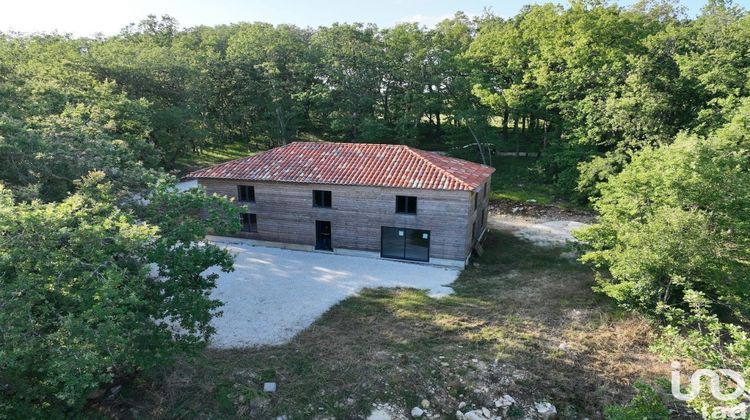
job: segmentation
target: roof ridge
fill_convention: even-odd
[[[413,154],[419,157],[419,159],[426,162],[430,165],[438,169],[442,173],[446,174],[450,178],[458,182],[459,184],[472,190],[474,189],[473,187],[449,171],[426,158],[416,151],[418,150],[406,145],[400,145]],[[422,152],[430,153],[430,152],[419,150]]]

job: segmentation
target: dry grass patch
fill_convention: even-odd
[[[455,284],[455,295],[435,300],[420,291],[405,289],[370,289],[335,306],[312,326],[286,345],[228,351],[207,351],[194,360],[184,362],[157,380],[143,380],[129,387],[117,403],[102,410],[119,417],[178,417],[205,418],[244,417],[267,418],[285,414],[294,418],[334,417],[344,419],[365,417],[376,403],[385,403],[406,413],[423,399],[431,401],[430,411],[451,419],[460,403],[491,406],[494,399],[509,393],[528,411],[535,401],[548,400],[555,404],[562,417],[601,417],[604,405],[628,401],[632,394],[631,384],[638,378],[651,382],[665,376],[666,368],[647,352],[651,329],[643,320],[620,313],[609,301],[591,291],[592,273],[575,262],[560,257],[561,249],[542,249],[508,235],[494,234],[487,239],[485,255],[461,275]],[[278,392],[269,395],[259,391],[266,380],[278,383]],[[529,414],[517,408],[510,416]]]

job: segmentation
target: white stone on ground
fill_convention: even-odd
[[[548,402],[536,402],[534,405],[540,417],[544,419],[547,419],[556,415],[557,414],[556,407],[552,404]]]
[[[264,391],[267,392],[275,392],[277,387],[276,383],[272,382],[268,382],[264,383]]]
[[[387,287],[408,287],[428,290],[429,295],[435,297],[444,296],[453,292],[449,286],[460,273],[459,269],[362,257],[254,246],[229,239],[214,241],[219,245],[227,248],[235,257],[234,272],[224,273],[215,268],[207,271],[219,273],[217,284],[210,297],[224,301],[223,316],[212,319],[212,325],[217,329],[210,346],[216,348],[233,348],[263,345],[273,345],[285,343],[310,325],[331,307],[342,300],[355,295],[364,288]]]

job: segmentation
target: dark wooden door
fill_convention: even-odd
[[[333,251],[332,244],[331,225],[330,221],[316,221],[316,244],[315,248],[319,250]]]

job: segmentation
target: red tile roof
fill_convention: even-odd
[[[312,142],[294,142],[287,145],[254,155],[192,172],[186,178],[203,178],[345,185],[355,185],[450,190],[478,190],[495,169],[491,167],[402,145],[351,143]]]

